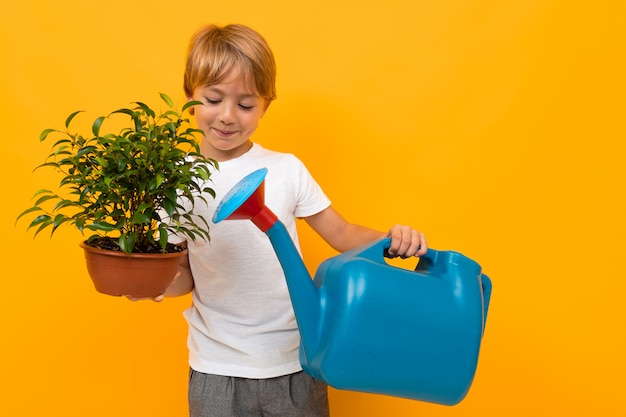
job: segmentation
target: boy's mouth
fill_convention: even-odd
[[[218,136],[223,137],[228,137],[232,136],[237,132],[235,131],[225,131],[218,129],[213,129]]]

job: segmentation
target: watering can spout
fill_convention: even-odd
[[[320,305],[319,292],[285,226],[271,210],[264,204],[264,182],[267,171],[265,167],[250,174],[243,179],[229,191],[219,204],[213,218],[214,224],[224,220],[250,220],[263,232],[267,234],[285,274],[286,279],[302,341],[302,349],[313,349],[317,344],[319,338],[318,331],[320,312]],[[307,359],[301,355],[301,360]]]

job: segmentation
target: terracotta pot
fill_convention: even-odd
[[[104,294],[116,296],[149,297],[155,297],[164,293],[176,274],[181,257],[187,254],[187,250],[175,253],[157,254],[144,254],[134,253],[130,255],[123,252],[105,250],[92,247],[81,241],[80,245],[84,250],[86,261],[87,269],[97,291]]]

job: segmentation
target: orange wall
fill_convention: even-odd
[[[338,208],[349,219],[384,229],[394,222],[410,223],[425,231],[433,248],[458,250],[479,261],[494,281],[494,295],[476,379],[468,397],[458,406],[446,407],[387,397],[335,391],[331,393],[334,416],[626,416],[623,394],[626,370],[623,295],[626,290],[622,261],[626,247],[624,184],[626,180],[624,8],[622,1],[401,1],[196,1],[59,1],[22,0],[2,7],[0,76],[2,143],[2,246],[4,297],[0,303],[1,365],[0,416],[186,416],[186,327],[181,314],[190,299],[168,300],[160,304],[131,302],[97,294],[86,276],[76,231],[62,230],[51,241],[43,236],[34,240],[22,223],[15,227],[14,220],[36,189],[56,184],[49,173],[31,171],[49,151],[36,140],[42,128],[59,127],[71,110],[86,109],[92,118],[138,99],[157,104],[160,90],[182,102],[182,62],[188,37],[201,23],[243,22],[265,33],[275,52],[279,67],[279,97],[266,116],[255,139],[271,148],[294,152],[305,161]],[[312,269],[333,252],[303,226],[302,239],[308,266]]]

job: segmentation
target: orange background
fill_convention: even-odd
[[[15,216],[29,205],[33,191],[57,184],[51,172],[32,172],[50,150],[37,142],[42,129],[61,126],[67,115],[76,109],[88,110],[87,121],[137,99],[158,105],[158,92],[164,91],[181,104],[183,61],[187,40],[201,24],[239,22],[251,25],[267,36],[278,62],[278,99],[265,117],[255,139],[267,147],[297,154],[308,166],[337,207],[349,220],[385,229],[394,222],[411,223],[425,232],[433,248],[457,250],[477,260],[494,281],[494,294],[476,378],[467,398],[458,406],[448,407],[388,397],[331,390],[333,416],[623,416],[626,366],[624,332],[626,173],[624,3],[618,0],[534,1],[459,0],[446,2],[386,0],[296,2],[286,1],[58,1],[21,0],[1,7],[0,112],[3,148],[1,168],[3,295],[1,303],[0,416],[186,416],[186,325],[180,312],[191,302],[188,297],[158,303],[134,303],[96,293],[86,275],[77,231],[63,229],[51,240],[25,232],[26,222],[14,225]],[[302,225],[303,248],[310,271],[333,252]]]

